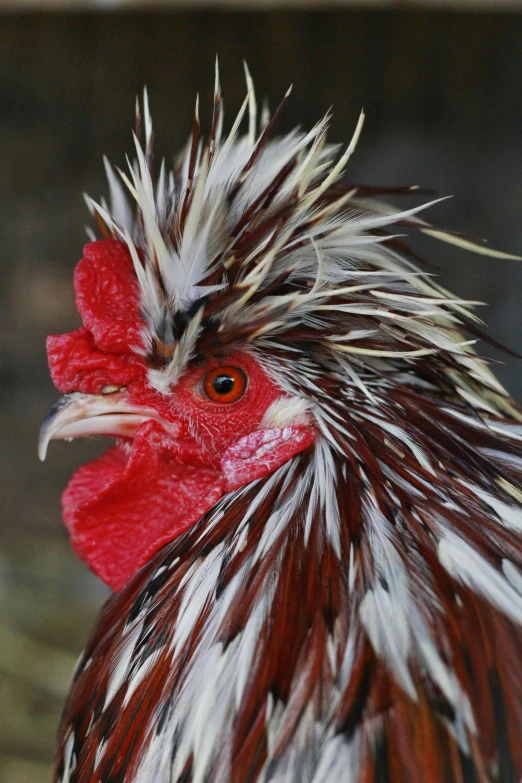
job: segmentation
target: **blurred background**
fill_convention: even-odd
[[[0,1],[0,239],[1,287],[0,338],[1,430],[0,669],[0,783],[37,783],[50,780],[56,727],[72,668],[106,593],[103,587],[72,554],[60,518],[59,496],[74,468],[106,448],[98,442],[52,445],[46,464],[37,462],[36,441],[40,422],[57,396],[48,377],[44,345],[46,334],[71,330],[79,324],[73,301],[72,271],[82,251],[89,216],[81,198],[82,190],[97,198],[105,191],[101,153],[120,166],[131,148],[135,95],[148,85],[159,156],[169,156],[184,143],[190,128],[195,93],[200,92],[203,122],[209,121],[215,53],[219,53],[226,118],[234,117],[245,94],[241,60],[247,59],[259,94],[276,105],[291,82],[295,88],[280,125],[283,132],[300,123],[307,129],[334,105],[330,140],[348,142],[363,105],[368,119],[349,170],[351,181],[377,185],[420,184],[454,197],[430,211],[433,221],[488,239],[494,248],[522,254],[522,64],[521,59],[522,23],[518,2],[460,0],[409,3],[349,2],[252,2],[161,4],[59,1],[47,3]],[[482,312],[494,339],[522,352],[522,267],[518,262],[487,259],[427,240],[421,248],[446,286],[461,296],[490,303]],[[484,352],[494,360],[497,373],[518,401],[522,401],[521,363],[485,347]]]

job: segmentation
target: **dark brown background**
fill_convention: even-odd
[[[367,113],[366,127],[350,168],[351,180],[379,184],[424,184],[456,197],[433,210],[432,219],[489,239],[494,247],[522,253],[522,148],[522,74],[520,51],[522,16],[399,12],[272,13],[37,16],[0,17],[0,111],[1,411],[2,546],[0,563],[0,783],[36,783],[49,779],[55,727],[71,669],[105,590],[71,554],[60,520],[59,495],[74,467],[102,448],[99,444],[52,445],[47,463],[37,463],[35,446],[39,424],[57,394],[48,378],[44,350],[45,335],[77,326],[70,277],[85,240],[83,228],[88,216],[80,195],[84,189],[97,198],[103,191],[102,152],[121,165],[130,149],[135,94],[148,84],[160,155],[170,155],[186,140],[196,90],[201,92],[204,119],[209,117],[215,53],[219,52],[228,121],[238,109],[245,92],[241,61],[247,58],[260,96],[267,94],[273,107],[292,81],[296,87],[281,125],[284,131],[299,123],[309,128],[333,103],[332,140],[348,141],[362,105]],[[461,295],[490,302],[483,313],[495,338],[522,350],[522,268],[518,263],[487,260],[429,241],[422,246],[449,287]],[[510,359],[496,369],[513,394],[522,401],[521,365]]]

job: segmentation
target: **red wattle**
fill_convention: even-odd
[[[72,545],[77,553],[115,592],[166,543],[172,540],[194,523],[217,502],[224,492],[224,481],[220,470],[203,464],[195,448],[171,439],[157,422],[151,421],[143,425],[136,434],[128,458],[124,446],[118,444],[100,458],[78,470],[69,483],[62,497],[64,521],[70,533]]]

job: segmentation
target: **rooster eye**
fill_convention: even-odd
[[[245,373],[241,370],[235,367],[221,367],[210,371],[206,375],[203,380],[203,388],[206,396],[212,401],[222,403],[231,403],[237,401],[243,394],[247,385],[247,379]]]

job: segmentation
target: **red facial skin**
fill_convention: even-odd
[[[267,474],[314,441],[312,429],[301,425],[269,430],[258,430],[266,410],[282,393],[249,353],[239,350],[231,352],[221,364],[241,368],[248,380],[245,392],[235,403],[216,403],[205,397],[203,379],[208,371],[221,365],[215,361],[188,369],[169,395],[160,394],[148,382],[146,362],[131,348],[140,346],[142,323],[138,314],[138,286],[130,257],[125,247],[112,239],[89,244],[74,274],[77,305],[85,327],[68,334],[48,337],[47,346],[52,378],[59,391],[99,394],[104,385],[125,386],[130,404],[156,409],[167,426],[151,419],[140,426],[132,440],[120,440],[105,455],[75,472],[62,497],[64,519],[75,551],[114,590],[118,590],[161,547],[197,521],[226,493]]]

